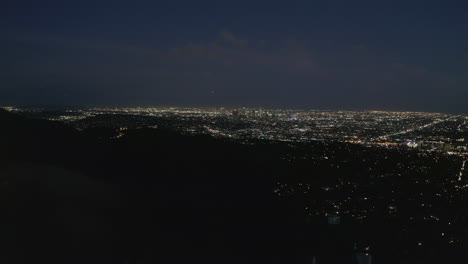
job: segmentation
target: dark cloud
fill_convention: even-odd
[[[2,90],[4,98],[13,98],[15,102],[25,98],[31,101],[96,104],[144,104],[256,106],[314,108],[408,108],[418,110],[429,105],[436,106],[439,98],[445,97],[436,94],[443,88],[455,90],[459,84],[456,77],[435,71],[426,65],[395,54],[388,54],[366,45],[324,47],[309,41],[291,38],[280,41],[253,41],[224,30],[211,41],[190,41],[165,48],[150,44],[133,44],[122,41],[107,41],[98,37],[90,38],[24,36],[16,40],[21,45],[36,49],[30,55],[15,59],[13,66],[3,72],[3,81],[13,88]],[[29,97],[14,95],[14,88],[22,91]],[[445,96],[455,104],[459,101],[459,97]]]
[[[248,45],[248,41],[245,39],[241,39],[235,36],[232,32],[225,30],[224,30],[220,32],[220,39],[225,43],[235,46],[241,47],[245,47]]]

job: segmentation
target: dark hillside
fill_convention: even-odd
[[[302,231],[294,217],[293,210],[276,203],[272,193],[275,170],[268,162],[276,155],[267,145],[257,148],[203,136],[197,137],[182,136],[170,131],[143,129],[131,131],[122,139],[110,141],[101,139],[91,133],[80,133],[59,123],[24,118],[2,111],[0,115],[2,126],[0,133],[2,147],[1,166],[3,187],[1,203],[8,209],[7,217],[2,220],[10,226],[15,226],[15,232],[1,238],[6,246],[15,239],[18,252],[11,256],[14,260],[18,254],[27,259],[45,258],[59,262],[65,259],[97,260],[101,263],[122,263],[126,259],[135,263],[147,263],[167,255],[189,256],[196,255],[200,256],[295,255],[303,249],[294,241],[300,241]]]

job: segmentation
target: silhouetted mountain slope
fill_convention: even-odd
[[[165,255],[231,256],[254,255],[292,255],[304,252],[303,227],[299,224],[302,218],[294,216],[300,211],[278,203],[273,196],[273,179],[282,165],[271,167],[271,159],[277,155],[266,146],[252,147],[203,136],[182,136],[170,131],[147,129],[129,131],[123,139],[108,141],[86,131],[80,133],[63,124],[39,120],[26,119],[1,110],[0,119],[2,126],[0,133],[2,147],[1,166],[5,171],[2,181],[8,181],[6,194],[2,198],[2,203],[10,208],[8,217],[3,220],[16,226],[19,254],[25,256],[28,251],[43,257],[48,255],[55,256],[57,261],[71,258],[97,260],[110,263],[118,258],[149,263]],[[118,191],[109,193],[107,187]],[[35,258],[28,255],[24,261]]]
[[[39,260],[46,260],[50,263],[71,263],[82,261],[89,263],[100,263],[103,259],[108,263],[116,259],[121,259],[125,256],[120,253],[124,244],[123,235],[124,225],[121,221],[123,214],[119,191],[116,186],[93,180],[81,174],[63,169],[35,163],[21,163],[15,162],[3,167],[0,170],[2,184],[0,190],[2,194],[0,201],[3,209],[0,227],[2,231],[2,257],[8,257],[3,263],[29,263]]]

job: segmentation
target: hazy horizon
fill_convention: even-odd
[[[2,73],[0,84],[0,104],[27,105],[36,104],[115,105],[254,106],[260,107],[323,109],[382,109],[461,113],[468,113],[467,45],[468,6],[466,1],[393,1],[384,3],[372,1],[293,1],[287,2],[273,1],[266,3],[239,1],[235,3],[221,3],[217,1],[165,1],[129,3],[125,1],[99,2],[92,1],[66,2],[54,0],[39,3],[35,1],[7,1],[0,3],[0,32],[5,38],[0,44],[0,69]]]

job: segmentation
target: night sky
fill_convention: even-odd
[[[434,1],[430,0],[412,1],[337,1],[160,1],[93,1],[1,0],[0,8],[0,105],[46,105],[177,106],[206,106],[365,110],[402,110],[468,113],[468,1]]]

